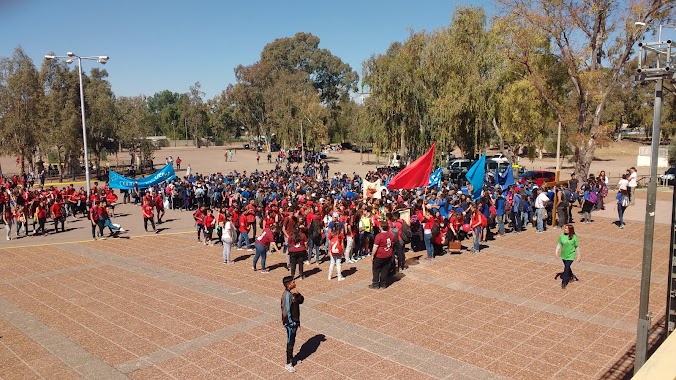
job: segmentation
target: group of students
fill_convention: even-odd
[[[30,236],[47,236],[50,230],[46,223],[51,220],[54,233],[64,232],[67,218],[72,217],[75,222],[78,214],[90,220],[92,207],[87,206],[98,204],[95,211],[98,223],[115,226],[110,220],[110,215],[114,215],[114,209],[118,199],[114,191],[107,187],[99,187],[97,181],[91,189],[89,203],[85,188],[76,189],[73,185],[59,189],[54,186],[34,189],[7,182],[0,192],[0,208],[6,233],[6,239],[10,240]],[[99,236],[103,236],[102,229],[99,229]],[[115,232],[121,229],[116,227]],[[100,207],[104,209],[99,212]]]

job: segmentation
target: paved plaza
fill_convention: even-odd
[[[630,221],[624,231],[600,216],[591,224],[575,223],[581,240],[582,260],[572,266],[579,280],[563,291],[554,276],[563,266],[553,254],[558,230],[536,234],[533,228],[520,235],[512,235],[492,241],[480,254],[444,255],[431,262],[417,262],[422,253],[407,252],[410,267],[386,290],[368,290],[371,272],[369,260],[343,266],[346,282],[326,281],[327,263],[308,267],[310,276],[297,284],[307,300],[301,307],[302,322],[295,349],[302,362],[293,375],[284,370],[285,333],[280,322],[279,298],[282,292],[281,278],[288,273],[279,254],[269,256],[270,274],[251,271],[251,252],[236,251],[237,265],[222,265],[221,248],[197,245],[189,214],[170,210],[161,234],[144,234],[135,206],[120,205],[118,219],[132,231],[118,238],[101,241],[82,241],[89,233],[83,221],[68,224],[76,230],[63,234],[2,242],[0,249],[0,379],[254,379],[263,378],[362,379],[373,378],[396,379],[621,379],[631,371],[639,289],[643,234],[642,223]],[[650,311],[654,313],[654,322],[663,324],[670,226],[660,223],[656,226]]]

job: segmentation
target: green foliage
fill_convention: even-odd
[[[675,139],[673,140],[672,140],[669,147],[668,156],[668,162],[671,167],[672,167],[676,166],[676,139]]]

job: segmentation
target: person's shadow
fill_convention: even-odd
[[[317,351],[322,341],[326,341],[326,336],[322,334],[318,334],[308,339],[301,347],[299,351],[296,355],[294,359],[296,363],[304,360]]]

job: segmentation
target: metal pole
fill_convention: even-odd
[[[644,235],[642,272],[641,281],[639,309],[639,315],[637,327],[636,356],[634,368],[636,374],[646,361],[649,332],[651,323],[648,309],[649,305],[649,297],[651,273],[651,266],[653,246],[654,226],[656,201],[658,156],[659,150],[661,112],[663,89],[663,79],[661,78],[656,81],[655,91],[654,114],[652,134],[650,174],[650,181],[648,185]]]
[[[673,304],[675,299],[673,295],[676,290],[674,287],[674,282],[675,278],[674,275],[676,271],[674,267],[674,259],[676,252],[674,251],[676,242],[676,184],[672,191],[672,220],[670,233],[671,233],[670,241],[669,264],[668,268],[669,272],[668,274],[666,314],[665,313],[666,318],[665,339],[674,329],[673,317],[671,315],[671,310],[676,309],[676,305]]]
[[[83,141],[84,149],[85,172],[86,180],[87,201],[91,200],[90,199],[91,193],[91,188],[89,168],[89,160],[88,153],[87,136],[86,129],[85,112],[85,108],[83,88],[82,72],[81,63],[81,58],[77,56],[78,62],[78,67],[80,87],[81,112],[82,122]]]
[[[304,151],[304,144],[303,127],[302,118],[300,121],[301,139],[301,164],[305,163],[304,162],[304,156],[305,152]]]
[[[559,120],[558,124],[557,141],[556,166],[556,182],[560,181],[560,153],[561,133],[561,123]]]

